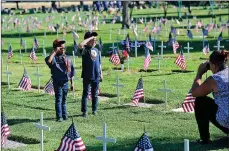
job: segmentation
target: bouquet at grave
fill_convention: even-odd
[[[123,64],[124,64],[124,61],[127,60],[129,55],[127,51],[125,50],[118,50],[118,54],[120,59],[120,63]]]

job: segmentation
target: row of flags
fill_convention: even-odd
[[[133,95],[132,99],[132,103],[137,106],[140,100],[144,98],[143,80],[142,78],[139,78],[136,89]],[[194,103],[196,98],[192,96],[191,92],[188,92],[188,93],[185,98],[183,104],[182,102],[182,107],[184,112],[190,112],[194,111],[194,105],[195,105]]]
[[[62,138],[59,146],[57,150],[54,151],[85,151],[86,149],[86,147],[74,123],[72,123],[65,133]],[[143,151],[153,151],[153,148],[149,138],[145,132],[144,133],[140,138],[134,148],[134,151],[138,151],[142,150]],[[7,138],[10,134],[10,130],[8,125],[7,122],[6,116],[4,112],[1,112],[1,145],[7,144],[6,143]]]

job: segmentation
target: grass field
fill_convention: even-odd
[[[75,124],[85,144],[88,151],[97,151],[102,150],[102,143],[94,138],[102,135],[102,130],[103,122],[107,122],[107,133],[108,137],[117,138],[117,144],[108,144],[108,150],[117,151],[128,151],[132,150],[145,129],[150,138],[154,150],[159,151],[180,151],[184,150],[183,139],[190,139],[190,151],[202,151],[211,150],[224,151],[228,150],[228,142],[223,133],[211,125],[210,127],[211,137],[214,143],[211,145],[201,146],[195,143],[199,136],[194,114],[176,113],[169,110],[180,107],[186,94],[189,90],[192,84],[198,65],[209,57],[209,55],[205,56],[202,52],[202,38],[190,40],[191,46],[195,48],[191,51],[190,58],[186,59],[187,65],[187,70],[194,71],[185,73],[178,72],[172,72],[172,70],[181,70],[174,64],[175,56],[172,52],[172,47],[167,47],[164,52],[164,58],[161,63],[161,72],[156,71],[157,65],[156,54],[161,51],[158,47],[151,53],[152,59],[149,72],[139,72],[143,69],[144,53],[142,48],[139,49],[139,57],[134,59],[134,51],[129,55],[131,56],[130,71],[121,72],[113,69],[114,67],[109,61],[107,55],[102,61],[104,79],[100,86],[102,96],[110,97],[110,99],[99,103],[98,112],[97,116],[91,116],[91,102],[88,107],[89,115],[87,118],[80,117],[80,110],[82,90],[82,82],[79,80],[75,80],[76,96],[75,100],[70,92],[68,96],[67,109],[70,117],[72,116]],[[40,30],[36,30],[29,34],[25,32],[25,29],[21,30],[22,39],[27,41],[27,54],[22,48],[23,56],[23,66],[20,62],[19,52],[20,46],[20,40],[17,29],[2,30],[2,39],[4,43],[2,47],[2,57],[3,61],[2,68],[2,107],[8,118],[8,123],[11,130],[11,135],[8,139],[19,141],[27,144],[25,148],[11,149],[7,151],[35,151],[39,150],[39,131],[34,127],[34,123],[39,121],[40,112],[44,112],[44,124],[50,126],[51,132],[45,132],[44,150],[49,151],[57,149],[61,139],[71,123],[71,120],[60,123],[55,122],[55,118],[54,97],[47,94],[37,92],[37,90],[27,92],[19,91],[17,87],[23,73],[23,67],[24,65],[31,79],[34,88],[36,89],[37,85],[37,78],[33,75],[36,71],[37,65],[40,67],[40,72],[44,75],[41,78],[41,85],[43,88],[50,77],[49,68],[45,65],[42,53],[42,40],[44,40],[47,53],[52,52],[52,42],[56,37],[56,33],[48,32],[47,25],[52,23],[44,23]],[[151,108],[141,108],[118,105],[118,101],[116,97],[116,88],[112,86],[116,81],[116,76],[120,76],[120,83],[126,85],[121,90],[121,104],[130,103],[139,78],[143,76],[145,99],[147,103],[156,104]],[[102,39],[104,46],[103,55],[107,54],[108,48],[113,42],[117,43],[117,40],[124,40],[123,29],[120,36],[116,33],[122,24],[117,23],[112,26],[112,40],[109,39],[110,24],[101,25],[98,32]],[[143,16],[148,18],[153,17],[159,18],[164,15],[161,9],[148,9],[146,10],[133,10],[134,18]],[[9,69],[13,74],[10,79],[12,89],[8,90],[6,74],[4,74],[6,67],[6,58],[8,46],[8,42],[12,44],[14,55],[8,62]],[[34,34],[36,36],[41,46],[36,53],[38,58],[37,64],[33,63],[28,56],[32,46]],[[201,9],[193,8],[192,13],[206,24],[211,20],[208,16],[208,9]],[[174,91],[168,95],[168,111],[165,111],[164,93],[156,91],[159,88],[163,88],[163,80],[167,80],[167,87]],[[181,33],[177,38],[178,42],[184,45],[189,41],[186,35],[186,27],[184,30],[182,25],[173,24],[180,29]],[[215,9],[217,24],[219,15],[221,15],[224,22],[228,21],[228,8],[219,10]],[[162,32],[156,36],[158,46],[162,40],[165,42],[169,39],[164,26],[162,26]],[[67,44],[67,54],[71,56],[73,41],[72,36],[69,30],[66,38]],[[219,28],[214,39],[214,32],[209,33],[208,39],[210,43],[211,52],[219,34]],[[76,77],[79,78],[81,74],[81,60],[80,56],[76,60]],[[223,35],[224,40],[220,43],[228,50],[228,29],[225,29]],[[177,17],[176,9],[168,8],[168,17]],[[44,21],[46,16],[51,14],[36,14],[37,18]],[[55,18],[53,24],[60,23],[60,14],[54,14]],[[80,38],[78,42],[82,40],[84,32],[77,28]],[[137,40],[145,40],[149,36],[144,34]],[[73,13],[63,14],[68,16],[69,24]],[[32,16],[34,15],[18,15],[19,18]],[[132,31],[128,30],[131,39],[134,39]],[[190,21],[195,25],[196,21],[191,17]],[[201,35],[193,30],[194,36]],[[47,37],[44,37],[44,28],[47,32]],[[58,36],[62,39],[62,29]],[[1,16],[7,20],[10,16]],[[138,28],[144,28],[139,23]],[[182,23],[186,26],[186,20]],[[152,25],[147,25],[151,29]],[[185,49],[185,57],[187,53]],[[212,73],[208,72],[208,76]]]

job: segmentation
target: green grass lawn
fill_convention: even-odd
[[[80,109],[82,90],[82,82],[79,80],[75,80],[76,98],[74,100],[71,91],[68,96],[67,109],[70,117],[73,117],[74,122],[85,144],[88,151],[95,151],[102,150],[102,143],[94,138],[102,135],[103,122],[107,122],[107,136],[118,139],[116,144],[110,143],[107,145],[108,150],[119,151],[128,151],[132,150],[145,129],[151,141],[154,150],[159,151],[180,151],[184,150],[183,139],[190,139],[190,150],[195,151],[202,151],[211,150],[224,151],[228,150],[227,140],[225,139],[225,135],[212,125],[210,126],[211,138],[215,143],[211,145],[202,146],[195,143],[199,136],[194,114],[182,113],[173,113],[171,109],[180,107],[184,99],[192,84],[198,65],[205,60],[199,58],[208,58],[209,55],[205,56],[202,52],[202,38],[191,40],[191,46],[195,48],[191,51],[190,58],[186,59],[187,65],[187,70],[194,72],[185,73],[176,73],[171,70],[180,70],[174,63],[176,55],[172,54],[172,48],[168,46],[165,50],[160,72],[153,70],[157,70],[157,65],[156,54],[160,52],[160,48],[156,48],[152,54],[152,61],[149,68],[153,72],[138,72],[143,69],[144,53],[141,47],[138,58],[134,58],[134,52],[131,52],[130,65],[130,71],[121,72],[113,69],[114,67],[109,61],[108,56],[102,59],[104,79],[100,85],[102,96],[112,97],[104,102],[99,102],[98,116],[91,116],[91,104],[89,101],[89,116],[85,119],[79,116],[81,113]],[[33,87],[37,88],[37,78],[33,75],[36,71],[37,65],[40,67],[40,72],[44,75],[41,78],[41,86],[44,87],[46,83],[50,78],[50,69],[46,66],[42,52],[42,40],[44,40],[47,53],[52,52],[52,42],[56,37],[56,33],[48,32],[47,27],[49,23],[45,23],[42,29],[34,31],[34,33],[28,34],[23,30],[21,34],[23,38],[27,40],[27,54],[22,48],[23,56],[23,66],[20,63],[19,51],[20,45],[17,30],[3,31],[1,36],[4,43],[2,47],[2,107],[8,118],[8,123],[11,130],[11,135],[8,139],[19,141],[27,144],[25,148],[11,149],[7,151],[35,151],[39,150],[39,130],[35,128],[34,123],[39,122],[40,112],[44,112],[44,124],[51,127],[51,132],[44,132],[44,150],[49,151],[57,149],[61,139],[71,123],[70,119],[61,123],[55,122],[54,96],[42,93],[38,93],[37,90],[26,92],[16,89],[23,73],[23,67],[24,65],[31,79]],[[155,105],[151,108],[141,108],[118,105],[118,99],[115,97],[116,93],[116,88],[111,84],[115,84],[117,75],[120,77],[120,83],[126,86],[121,89],[121,104],[129,103],[135,90],[139,78],[143,76],[144,85],[145,101]],[[113,25],[112,36],[112,40],[109,39],[109,24],[101,25],[100,30],[98,32],[101,37],[104,44],[103,56],[107,54],[108,48],[113,42],[117,42],[117,38],[124,39],[122,34],[118,37],[117,31],[122,25],[118,23]],[[9,70],[14,74],[10,77],[11,89],[8,91],[6,74],[4,74],[6,67],[6,58],[9,41],[12,45],[14,55],[9,61]],[[163,15],[161,9],[148,9],[146,10],[133,10],[134,17],[138,17],[142,15],[145,17],[159,17]],[[33,43],[33,36],[36,36],[41,46],[36,53],[38,58],[37,64],[34,64],[28,57]],[[192,12],[198,19],[202,19],[205,24],[211,19],[207,16],[209,10],[198,9],[194,8]],[[168,95],[168,111],[165,111],[165,98],[163,93],[156,90],[163,87],[164,80],[168,81],[166,86],[174,91]],[[67,44],[67,54],[71,56],[73,41],[72,36],[69,30],[66,38]],[[181,34],[177,38],[178,42],[185,45],[188,40],[185,29],[181,29]],[[162,39],[165,43],[168,39],[163,25],[161,34],[157,36],[157,46]],[[81,59],[79,56],[76,60],[76,77],[79,78],[81,74]],[[222,16],[223,21],[227,22],[228,9],[222,9],[219,13],[218,8],[215,13]],[[211,32],[208,38],[211,51],[216,43],[216,38],[214,39],[214,32]],[[228,29],[223,32],[224,41],[220,44],[225,46],[228,51],[229,48],[228,43],[224,40],[228,38]],[[177,16],[176,10],[171,7],[168,11],[168,16]],[[48,14],[35,14],[39,18],[45,18]],[[79,29],[80,41],[83,39],[84,32]],[[58,23],[59,14],[54,14],[55,18],[54,23]],[[142,34],[141,40],[145,40],[149,37]],[[131,29],[129,30],[130,38],[134,39]],[[67,13],[68,19],[70,20],[73,13]],[[27,17],[35,15],[20,15],[18,17]],[[45,27],[47,32],[47,37],[44,37],[44,31]],[[190,19],[193,25],[196,23],[194,19]],[[193,35],[202,35],[199,33],[195,33],[193,29]],[[216,37],[220,34],[218,29],[217,31]],[[62,29],[59,35],[62,38]],[[143,28],[143,24],[137,27]],[[188,56],[185,49],[185,56]],[[2,17],[9,18],[9,16],[3,16]],[[174,24],[177,28],[179,25]],[[212,73],[208,72],[208,76]],[[186,24],[186,19],[183,24]],[[127,68],[127,63],[124,67]]]

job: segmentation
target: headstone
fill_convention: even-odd
[[[163,49],[167,47],[163,45],[163,41],[161,41],[161,45],[157,47],[160,47],[161,49],[161,57],[163,60]]]
[[[20,64],[22,64],[22,56],[21,49],[19,50],[20,60]]]
[[[189,151],[189,140],[188,139],[184,139],[184,151]]]
[[[118,88],[123,87],[125,86],[123,84],[122,86],[119,82],[119,76],[117,76],[117,83],[112,85],[115,86],[117,88],[117,92],[116,90],[117,94],[118,100],[120,106],[120,89]]]
[[[137,58],[137,51],[138,47],[140,47],[140,45],[138,45],[137,39],[135,37],[135,43],[134,41],[135,47],[135,58]]]
[[[89,5],[83,5],[83,11],[89,11]]]
[[[127,68],[129,72],[129,68],[130,58],[128,54],[127,61],[125,59],[125,62],[127,62]]]
[[[168,95],[167,97],[168,94],[167,93],[173,92],[171,90],[166,88],[166,80],[164,80],[164,89],[159,89],[157,90],[165,93],[165,110],[167,110],[167,101]]]
[[[194,48],[189,46],[189,42],[187,42],[187,47],[184,47],[184,49],[187,49],[188,55],[187,59],[188,58],[189,60],[189,55],[190,49],[192,49]]]
[[[157,58],[158,62],[158,70],[160,73],[160,61],[163,60],[160,56],[158,52]]]
[[[40,137],[40,148],[41,146],[40,151],[44,151],[44,147],[43,142],[44,138],[43,137],[43,131],[46,130],[50,131],[50,127],[43,125],[43,112],[41,112],[40,115],[40,123],[35,123],[35,127],[40,129],[41,130]]]
[[[77,10],[75,5],[71,5],[71,8],[73,12],[77,12],[75,11]]]
[[[38,94],[40,91],[40,77],[43,76],[43,75],[39,73],[39,66],[37,66],[37,73],[33,74],[36,76],[37,76],[38,88]]]
[[[112,45],[113,46],[108,48],[112,48],[113,51],[115,48],[118,48],[114,46],[114,42],[113,41]]]
[[[220,45],[220,41],[218,40],[217,40],[217,46],[214,46],[215,49],[216,47],[219,52],[220,48],[224,48],[225,47]]]
[[[102,140],[103,142],[103,151],[107,151],[107,147],[106,147],[108,142],[116,143],[116,139],[111,138],[107,138],[106,133],[106,123],[104,123],[103,128],[103,136],[97,136],[96,139],[98,140]]]
[[[25,50],[25,54],[26,53],[27,45],[26,40],[24,40],[25,48],[24,46]]]
[[[72,51],[73,63],[74,67],[75,65],[75,53],[76,52]]]
[[[42,13],[46,13],[46,9],[45,6],[41,6]]]
[[[43,54],[42,54],[45,58],[46,56],[46,52],[44,40],[43,41]]]
[[[6,67],[6,72],[3,73],[7,75],[7,76],[8,89],[10,89],[10,76],[8,75],[12,75],[12,72],[9,72],[8,68],[8,64]]]

